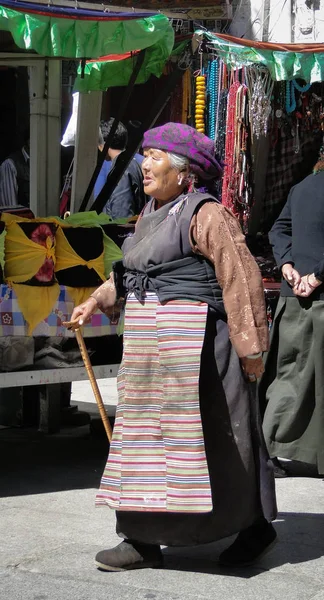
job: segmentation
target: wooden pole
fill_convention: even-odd
[[[94,373],[86,346],[84,340],[82,333],[80,329],[76,327],[74,322],[67,322],[62,324],[75,331],[76,337],[79,347],[82,358],[86,369],[93,392],[98,406],[100,415],[106,432],[109,443],[111,443],[112,437],[112,430],[103,402],[102,398]]]

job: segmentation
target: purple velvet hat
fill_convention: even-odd
[[[222,177],[223,164],[215,158],[214,144],[212,140],[203,134],[198,132],[193,128],[184,124],[170,122],[162,126],[148,130],[144,135],[143,148],[152,148],[174,153],[188,158],[190,165],[190,170],[203,180],[208,180]]]

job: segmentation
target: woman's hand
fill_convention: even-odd
[[[256,358],[243,357],[240,360],[243,371],[246,377],[250,382],[255,382],[263,374],[264,370],[264,365],[263,361],[262,356],[256,354]]]
[[[300,283],[293,287],[293,291],[296,296],[305,297],[309,297],[317,287],[318,287],[323,283],[319,280],[317,280],[314,274],[310,274],[302,277]]]
[[[98,304],[96,299],[90,296],[85,302],[74,308],[71,318],[71,321],[78,321],[80,326],[85,324],[90,321],[92,315],[96,312],[98,308]]]

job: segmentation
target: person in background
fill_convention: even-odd
[[[97,190],[96,197],[106,181],[107,177],[112,165],[112,162],[109,158],[109,153],[103,164],[97,180]],[[110,119],[110,121],[101,121],[100,127],[101,141],[98,149],[102,151],[104,144],[104,142],[107,138],[107,128],[110,129],[110,122],[114,119]],[[142,154],[136,153],[133,158],[138,162],[139,166],[141,166],[144,158]],[[129,121],[130,125],[138,126],[139,122],[135,121]],[[126,128],[124,125],[124,129],[126,133],[126,144],[127,146],[128,133]]]
[[[235,541],[219,557],[220,564],[227,566],[247,566],[270,548],[277,538],[271,522],[276,516],[273,470],[264,444],[256,399],[256,380],[263,371],[262,351],[268,349],[268,332],[262,279],[257,265],[247,248],[238,221],[214,196],[214,182],[222,176],[222,165],[215,156],[214,142],[187,125],[169,123],[145,132],[143,169],[145,192],[152,197],[137,222],[134,235],[126,238],[123,247],[125,273],[123,290],[116,275],[98,288],[86,302],[74,309],[71,319],[79,325],[86,322],[98,308],[105,312],[111,311],[120,297],[126,298],[123,358],[118,377],[119,397],[112,443],[97,499],[99,504],[117,510],[117,533],[123,540],[117,547],[101,551],[96,555],[96,564],[101,570],[113,571],[163,565],[160,545],[183,546],[204,544],[240,532]],[[205,194],[196,190],[202,187],[209,190]]]
[[[10,155],[3,161],[0,167],[0,205],[6,207],[20,205],[25,207],[29,207],[30,191],[30,161],[29,134],[24,144],[21,148]]]
[[[323,150],[313,172],[290,190],[287,202],[269,234],[275,258],[283,278],[280,297],[273,323],[270,348],[263,377],[260,383],[260,401],[264,411],[263,429],[269,452],[278,470],[277,476],[287,475],[278,458],[294,460],[314,465],[320,475],[324,473],[324,262],[324,155]],[[289,474],[289,463],[286,467]]]
[[[144,192],[142,172],[140,166],[143,157],[137,153],[131,161],[109,199],[103,210],[105,212],[114,219],[131,217],[140,213],[144,206],[147,200]],[[128,140],[127,128],[120,122],[119,122],[107,154],[107,159],[105,160],[97,179],[94,189],[94,195],[96,199],[106,182],[109,171],[117,158],[126,148]],[[100,126],[103,139],[106,143],[114,119],[112,118],[108,121],[102,122]]]

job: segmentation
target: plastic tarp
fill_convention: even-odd
[[[279,44],[259,42],[237,38],[228,35],[216,34],[202,30],[198,30],[195,35],[199,38],[204,38],[207,42],[208,46],[212,46],[228,67],[233,68],[239,68],[256,64],[267,67],[273,80],[277,81],[297,79],[302,79],[307,82],[312,83],[324,80],[324,51],[323,44]]]
[[[116,13],[101,11],[75,9],[58,9],[50,6],[25,3],[6,0],[0,4],[0,29],[11,33],[16,45],[23,49],[36,52],[44,57],[77,58],[96,58],[112,54],[118,54],[151,47],[158,43],[159,51],[163,48],[165,56],[172,48],[174,36],[172,27],[166,16],[159,14],[139,17],[137,13]]]
[[[129,53],[125,55],[117,56],[104,57],[98,61],[88,61],[85,66],[83,74],[79,66],[77,77],[74,86],[74,91],[82,92],[97,91],[104,91],[108,88],[127,85],[134,67],[137,53]],[[173,41],[171,38],[165,38],[146,50],[143,64],[136,80],[136,84],[142,84],[146,82],[152,74],[160,78],[171,51],[171,57],[178,56],[185,48],[189,44],[190,39],[176,43],[172,49]]]

